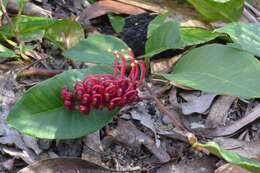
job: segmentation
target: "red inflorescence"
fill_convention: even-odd
[[[145,66],[143,61],[139,61],[135,60],[133,52],[129,50],[128,56],[130,59],[131,65],[131,69],[129,74],[127,77],[126,74],[127,62],[124,54],[109,50],[111,52],[115,55],[115,59],[114,74],[99,74],[91,75],[87,76],[84,80],[77,81],[74,87],[73,91],[69,91],[65,85],[61,92],[65,107],[71,110],[76,109],[83,113],[88,114],[91,109],[100,109],[106,107],[110,110],[112,110],[117,107],[122,107],[126,105],[134,103],[138,101],[138,92],[137,88],[141,85],[145,77]],[[124,52],[124,50],[121,51]]]

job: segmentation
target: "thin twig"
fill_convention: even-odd
[[[3,3],[3,0],[0,0],[0,5],[1,11],[2,11],[4,16],[6,17],[7,21],[9,24],[12,31],[13,32],[14,32],[18,46],[20,44],[21,40],[20,41],[20,36],[18,30],[16,30],[16,28],[13,23],[7,12],[7,11]]]
[[[247,2],[245,2],[245,6],[249,9],[256,14],[257,17],[260,17],[260,11]]]
[[[154,92],[152,90],[148,85],[149,84],[145,83],[145,86],[149,92],[151,96],[155,102],[161,112],[163,112],[171,121],[174,126],[180,129],[185,132],[189,132],[188,131],[179,121],[176,117],[178,116],[176,115],[172,112],[173,111],[168,110],[156,96]]]
[[[39,76],[48,77],[52,77],[58,74],[63,72],[63,70],[50,70],[44,69],[34,68],[30,68],[32,69],[28,69],[21,72],[17,74],[17,77],[24,77]]]
[[[190,145],[192,145],[197,142],[197,137],[192,133],[187,130],[177,118],[177,113],[173,111],[168,110],[163,104],[156,96],[154,92],[152,90],[150,86],[149,87],[147,83],[145,83],[145,86],[149,92],[152,98],[155,102],[158,107],[158,109],[168,117],[171,121],[171,122],[175,127],[180,129],[184,134],[184,135],[187,139]]]
[[[243,13],[243,14],[249,21],[253,23],[257,23],[258,21],[245,7]]]

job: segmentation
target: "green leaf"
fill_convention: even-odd
[[[71,90],[73,85],[78,79],[82,79],[85,75],[101,73],[112,73],[112,70],[101,66],[97,66],[83,70],[73,70],[67,71],[48,80],[44,81],[28,90],[20,100],[15,105],[12,109],[7,119],[8,125],[23,133],[40,138],[53,139],[67,139],[80,137],[91,133],[101,128],[111,121],[113,117],[119,110],[109,111],[107,109],[97,110],[93,110],[87,115],[83,114],[78,111],[71,111],[64,108],[62,101],[60,97],[61,88],[66,84]]]
[[[162,74],[165,78],[179,84],[183,85],[204,91],[214,93],[220,94],[224,94],[239,96],[247,98],[256,98],[260,97],[260,82],[259,78],[260,74],[260,65],[258,60],[254,58],[254,56],[249,53],[228,46],[217,44],[210,45],[206,45],[192,50],[181,58],[178,62],[174,68],[173,72],[170,74]]]
[[[181,27],[180,29],[181,37],[183,41],[183,47],[199,44],[205,43],[209,41],[213,40],[218,37],[223,35],[224,34],[216,33],[212,32],[202,28],[192,27]]]
[[[225,26],[225,27],[218,29],[214,30],[217,32],[225,33],[229,35],[234,43],[240,45],[240,48],[247,51],[252,53],[255,55],[260,56],[260,39],[259,35],[260,31],[260,24],[249,24],[237,23],[233,23],[231,24]]]
[[[84,62],[88,62],[100,64],[104,64],[113,65],[114,63],[115,58],[113,54],[109,52],[108,53],[108,49],[119,51],[122,49],[128,49],[128,46],[121,40],[115,37],[106,35],[92,34],[93,35],[89,35],[87,39],[85,39],[81,40],[78,44],[64,52],[64,56],[71,59]]]
[[[188,2],[192,4],[195,8],[202,16],[204,20],[209,21],[217,21],[221,20],[227,22],[237,21],[240,17],[242,14],[243,10],[244,0],[188,0]]]
[[[29,41],[40,39],[42,39],[43,36],[45,32],[45,29],[55,21],[51,19],[42,17],[21,16],[20,16],[19,19],[19,24],[18,26],[21,39],[21,40],[26,42]],[[15,34],[11,29],[9,24],[6,24],[8,25],[4,25],[0,30],[0,33],[7,37],[8,38],[14,37],[15,35]],[[13,22],[15,25],[16,19],[14,17]]]
[[[122,16],[110,13],[109,15],[108,13],[108,17],[111,24],[114,30],[114,31],[118,33],[122,31],[125,24],[125,20],[123,16],[122,18]]]
[[[91,4],[93,4],[97,1],[95,0],[89,0],[87,1]]]
[[[84,31],[80,24],[73,20],[69,19],[66,19],[62,20],[58,20],[47,28],[46,32],[44,36],[45,37],[52,42],[62,49],[67,49],[77,44],[80,40],[84,38]]]
[[[146,54],[143,56],[150,57],[164,51],[168,49],[179,49],[184,48],[188,46],[205,43],[218,37],[219,36],[224,35],[220,33],[215,33],[202,28],[192,27],[181,27],[179,28],[178,24],[175,22],[165,22],[161,19],[165,18],[166,14],[165,14],[161,17],[154,20],[158,22],[156,23],[152,23],[148,29],[148,33],[150,33],[151,34],[148,39],[146,43]]]
[[[147,38],[149,38],[153,33],[155,31],[164,23],[165,23],[165,21],[171,14],[170,12],[166,12],[166,13],[159,15],[156,17],[149,23],[147,33]]]
[[[211,152],[213,154],[221,158],[230,163],[236,164],[252,172],[252,173],[256,173],[260,172],[260,162],[256,160],[250,159],[249,159],[238,154],[237,153],[222,149],[217,143],[213,142],[209,142],[205,144],[196,143],[192,145],[194,146],[192,147],[198,147],[205,148]]]
[[[10,49],[7,48],[0,44],[0,58],[11,58],[16,56],[15,52]]]
[[[175,49],[182,48],[183,46],[183,42],[181,39],[180,33],[179,31],[179,27],[178,23],[170,21],[164,23],[154,31],[153,31],[151,36],[148,39],[145,46],[145,50],[146,54],[145,56],[150,57],[154,55],[164,51],[168,49]]]

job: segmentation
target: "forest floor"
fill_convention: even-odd
[[[0,60],[0,153],[0,172],[15,172],[39,160],[46,159],[69,157],[79,158],[100,165],[91,172],[109,172],[113,170],[135,172],[168,173],[174,172],[179,173],[224,173],[228,169],[216,170],[226,164],[225,160],[200,152],[190,146],[180,130],[172,125],[168,119],[152,99],[141,99],[137,104],[124,107],[113,121],[100,130],[94,133],[79,139],[63,140],[56,140],[38,139],[18,133],[17,131],[8,127],[5,120],[11,108],[27,89],[48,78],[36,75],[19,75],[23,70],[33,68],[61,71],[69,69],[87,67],[89,64],[79,63],[74,63],[64,58],[60,49],[52,44],[47,40],[43,39],[42,41],[34,41],[28,44],[35,46],[40,58],[29,62],[25,62],[13,60]],[[222,147],[247,157],[260,159],[260,121],[258,120],[260,108],[259,99],[244,100],[234,96],[218,95],[195,90],[189,90],[171,85],[167,82],[147,77],[148,84],[164,105],[168,109],[175,113],[184,126],[196,135],[201,142],[206,142],[210,140],[216,141]],[[144,9],[145,13],[133,15],[123,14],[125,18],[125,24],[123,29],[119,34],[114,31],[106,15],[95,16],[89,20],[81,20],[85,26],[86,32],[112,35],[122,39],[131,47],[137,56],[144,54],[144,50],[148,24],[158,14],[151,10]],[[54,19],[78,18],[90,4],[84,0],[64,0],[60,1],[36,0],[31,2],[47,11],[38,12],[44,14],[48,12]],[[151,71],[156,72],[162,69],[168,71],[173,65],[172,61],[179,55],[183,54],[186,50],[181,51],[168,51],[157,55],[151,63]],[[66,173],[68,168],[74,162],[58,160],[56,164],[60,165],[61,172]],[[144,86],[139,90],[142,96],[150,95]],[[51,159],[42,169],[53,167]],[[180,15],[176,15],[177,20],[183,21],[187,19]],[[74,173],[85,171],[75,168]],[[110,171],[102,169],[107,167]],[[75,164],[80,164],[80,161]]]

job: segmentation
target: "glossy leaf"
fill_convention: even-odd
[[[215,33],[202,28],[192,27],[179,27],[177,23],[175,22],[166,22],[164,21],[169,14],[170,13],[166,13],[160,16],[159,16],[153,20],[150,24],[148,28],[148,40],[146,43],[146,52],[145,56],[150,57],[168,49],[179,49],[184,48],[188,46],[205,43],[218,37],[219,36],[224,35],[220,33]]]
[[[212,32],[202,28],[190,27],[181,27],[180,29],[181,37],[183,41],[183,47],[199,44],[205,43],[209,41],[213,40],[218,37],[222,35],[222,34]]]
[[[149,23],[147,33],[147,38],[149,38],[153,33],[155,31],[159,28],[158,27],[164,23],[165,23],[165,21],[171,14],[170,12],[166,12],[166,13],[159,15],[156,17]]]
[[[168,49],[175,49],[182,48],[183,46],[183,42],[181,39],[180,33],[179,31],[179,27],[178,23],[169,21],[164,23],[154,31],[153,31],[151,36],[148,39],[146,43],[145,49],[146,55],[144,56],[150,57],[154,55],[164,51]]]
[[[221,20],[227,22],[229,22],[238,21],[238,20],[242,14],[243,10],[244,0],[188,0],[188,2],[194,6],[197,11],[201,14],[204,20],[211,21],[217,21]]]
[[[19,22],[18,26],[21,39],[21,40],[26,42],[29,41],[40,39],[42,39],[43,36],[45,32],[45,29],[54,22],[56,21],[48,18],[40,17],[22,16],[19,17],[19,18]],[[0,33],[4,35],[5,37],[10,38],[15,36],[14,32],[11,29],[9,24],[5,24],[0,30]],[[13,22],[15,25],[16,19],[14,17]]]
[[[7,48],[0,44],[0,58],[11,58],[16,56],[15,52],[10,49]]]
[[[80,40],[84,38],[84,31],[80,24],[70,19],[65,19],[61,20],[58,20],[48,27],[44,36],[45,37],[52,42],[62,49],[67,49],[77,44]]]
[[[192,50],[181,58],[176,65],[173,70],[172,74],[162,74],[165,78],[179,84],[183,85],[207,92],[222,94],[227,95],[225,94],[249,98],[256,98],[260,97],[260,82],[259,78],[260,74],[260,65],[258,60],[254,58],[254,56],[249,53],[228,46],[217,44],[210,45],[206,45]]]
[[[237,153],[222,149],[217,143],[213,142],[209,142],[205,144],[196,143],[192,145],[195,147],[205,148],[211,152],[213,154],[221,158],[230,163],[236,164],[252,172],[252,173],[256,173],[260,172],[260,161],[255,160],[244,157],[238,154]]]
[[[66,84],[71,90],[73,85],[78,79],[82,79],[86,75],[100,73],[112,73],[112,70],[99,66],[82,70],[71,70],[63,73],[45,81],[44,81],[28,90],[20,100],[15,104],[10,113],[7,120],[8,124],[12,127],[23,133],[40,138],[55,139],[64,139],[75,138],[83,136],[93,132],[101,128],[111,121],[118,111],[119,110],[109,111],[107,109],[97,110],[93,110],[87,115],[83,114],[78,111],[71,111],[64,108],[60,95],[61,89]]]
[[[217,32],[225,33],[229,35],[231,37],[232,41],[238,45],[237,47],[252,53],[255,55],[260,56],[260,39],[259,35],[260,31],[260,24],[249,24],[237,23],[234,23],[230,24],[225,26],[225,27],[215,30]]]
[[[114,14],[110,13],[112,14],[108,14],[108,17],[110,22],[112,26],[115,31],[115,32],[120,33],[122,31],[125,24],[125,20],[124,17],[123,17],[119,15]]]
[[[113,65],[115,60],[115,58],[113,54],[109,52],[108,53],[108,49],[119,51],[122,49],[128,49],[128,46],[121,40],[115,37],[106,35],[92,34],[94,35],[89,35],[87,39],[85,39],[81,40],[78,44],[64,52],[64,56],[71,59],[79,61],[86,62],[101,64],[106,64]]]

